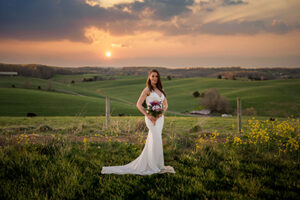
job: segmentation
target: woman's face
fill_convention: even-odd
[[[152,72],[150,75],[150,79],[152,84],[156,84],[158,80],[158,74],[156,72]]]

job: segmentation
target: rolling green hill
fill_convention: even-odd
[[[105,115],[105,99],[85,96],[81,96],[52,92],[34,90],[30,89],[14,88],[0,88],[0,97],[1,101],[0,108],[0,112],[2,116],[26,116],[26,112],[33,112],[40,116],[59,116],[92,115],[96,116],[101,115]],[[137,115],[138,111],[135,107],[125,104],[121,102],[111,101],[111,111],[113,115],[117,115],[120,113],[124,113],[132,115]]]
[[[57,75],[48,80],[35,78],[21,77],[0,77],[0,115],[5,116],[24,116],[24,112],[35,112],[41,115],[74,115],[80,112],[84,113],[83,115],[105,115],[105,95],[112,97],[111,110],[113,115],[117,115],[120,113],[127,115],[142,115],[135,106],[141,92],[146,85],[146,77],[115,77],[117,80],[111,80],[87,82],[80,82],[85,77],[92,77],[92,74],[85,75]],[[243,109],[253,107],[257,111],[257,115],[264,116],[269,116],[286,117],[290,115],[299,116],[300,110],[300,79],[288,79],[257,81],[227,80],[212,78],[188,78],[167,80],[164,76],[162,80],[167,96],[169,107],[168,111],[180,112],[196,110],[202,109],[200,102],[201,98],[194,98],[191,94],[195,91],[203,92],[210,88],[217,88],[221,94],[228,98],[234,110],[236,107],[236,98],[241,96]],[[76,80],[74,84],[69,84],[72,79]],[[38,85],[42,86],[42,90],[37,90]],[[54,91],[46,91],[49,86]],[[15,83],[16,89],[10,86]]]

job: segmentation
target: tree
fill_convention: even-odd
[[[196,98],[200,96],[200,93],[198,91],[194,91],[196,92],[193,92],[193,96]]]
[[[224,78],[227,79],[232,80],[236,80],[235,74],[231,72],[227,72],[224,74]]]
[[[220,95],[220,94],[216,88],[211,88],[204,92],[204,96],[201,101],[202,106],[207,109],[209,109],[213,112],[214,111],[221,113],[228,113],[231,111],[231,107],[230,103],[227,99],[226,97]]]

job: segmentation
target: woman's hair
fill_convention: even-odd
[[[156,86],[164,95],[166,98],[166,94],[164,90],[163,89],[163,85],[162,85],[159,72],[155,69],[153,69],[149,71],[147,81],[146,83],[147,87],[151,90],[149,91],[153,91],[154,89],[151,84],[150,76],[152,72],[156,72],[158,77],[158,78]]]

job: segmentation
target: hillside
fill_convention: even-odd
[[[135,105],[141,92],[145,86],[145,77],[115,77],[115,80],[111,80],[87,82],[79,81],[84,77],[81,75],[72,75],[72,78],[77,78],[76,82],[72,84],[63,82],[71,77],[61,75],[56,75],[51,79],[47,80],[35,78],[21,77],[1,77],[0,82],[0,115],[5,116],[25,116],[25,112],[37,112],[38,115],[51,116],[55,115],[64,116],[72,116],[81,112],[87,116],[105,115],[105,95],[111,96],[111,107],[112,115],[117,115],[121,114],[130,115],[141,115]],[[236,98],[241,96],[243,109],[253,107],[259,116],[269,116],[286,117],[292,114],[297,117],[300,112],[300,79],[257,81],[228,80],[212,78],[174,78],[170,81],[163,77],[162,80],[167,96],[170,111],[182,113],[202,109],[200,102],[200,98],[194,98],[191,94],[195,91],[203,92],[210,88],[217,88],[221,94],[228,98],[233,108],[233,114],[236,107]],[[37,90],[38,86],[40,86],[41,90]],[[13,83],[16,88],[12,88]],[[174,115],[169,111],[169,115]]]

